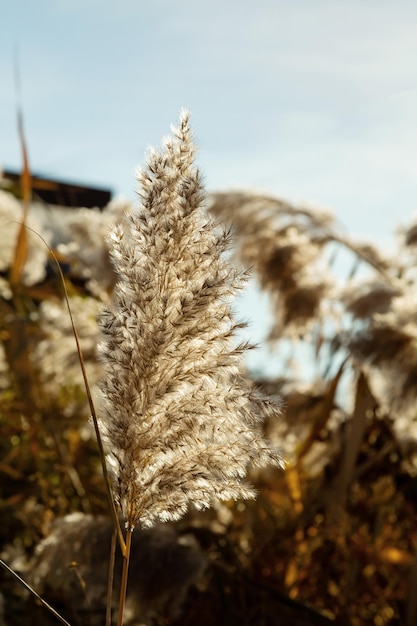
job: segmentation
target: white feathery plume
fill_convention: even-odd
[[[103,310],[98,323],[105,337],[100,349],[107,372],[101,384],[105,412],[101,425],[110,450],[110,459],[115,481],[116,496],[130,528],[140,521],[142,526],[151,526],[157,521],[177,520],[192,506],[200,510],[223,500],[254,497],[254,489],[244,481],[250,466],[261,467],[271,463],[282,465],[281,457],[262,437],[259,428],[265,414],[280,410],[256,393],[240,372],[246,345],[236,346],[234,335],[239,325],[232,320],[231,299],[242,284],[241,278],[225,259],[223,253],[229,244],[226,233],[218,233],[202,207],[205,194],[199,171],[193,165],[195,151],[190,134],[188,112],[181,111],[179,127],[174,129],[172,138],[165,139],[162,152],[152,151],[145,169],[139,173],[141,207],[139,211],[126,214],[125,220],[110,234],[110,249],[117,276],[113,305]]]

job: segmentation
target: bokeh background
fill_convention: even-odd
[[[248,361],[248,377],[283,408],[282,418],[263,424],[264,432],[283,449],[289,467],[251,475],[260,493],[255,503],[232,503],[148,534],[138,531],[132,564],[134,575],[127,623],[159,626],[272,625],[414,626],[417,619],[417,414],[416,221],[414,213],[417,197],[417,5],[410,1],[225,1],[57,1],[16,2],[1,7],[0,68],[0,163],[5,169],[22,170],[22,145],[17,128],[17,109],[21,105],[31,174],[113,190],[115,201],[100,211],[78,207],[50,207],[35,196],[24,212],[25,187],[0,184],[0,556],[58,607],[74,625],[104,624],[105,596],[105,567],[110,530],[102,477],[71,328],[55,266],[38,237],[20,234],[17,222],[24,220],[47,240],[57,254],[64,272],[92,389],[102,374],[97,357],[97,313],[115,285],[104,234],[136,200],[135,169],[144,162],[149,146],[158,145],[183,106],[189,109],[213,216],[233,228],[235,251],[230,262],[252,267],[254,278],[236,305],[238,317],[251,321],[243,337],[261,344]],[[0,626],[49,624],[49,617],[6,571],[1,573]]]

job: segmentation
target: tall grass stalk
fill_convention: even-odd
[[[236,345],[235,334],[240,325],[233,321],[231,301],[244,280],[226,261],[223,254],[228,246],[228,235],[218,231],[204,210],[205,192],[198,169],[194,165],[194,147],[191,136],[188,113],[182,111],[178,128],[173,128],[173,136],[165,140],[162,151],[151,151],[146,167],[139,174],[141,204],[138,211],[127,214],[123,223],[114,228],[110,235],[110,248],[117,279],[112,305],[103,310],[98,322],[103,334],[101,352],[106,374],[101,383],[105,409],[100,424],[109,450],[108,461],[112,471],[113,489],[127,529],[120,600],[118,626],[122,624],[127,583],[131,538],[134,526],[151,527],[154,523],[179,520],[191,506],[200,511],[220,501],[255,497],[254,489],[244,481],[249,467],[282,463],[280,455],[270,447],[260,434],[259,424],[264,417],[277,411],[242,376],[242,358],[249,345]]]
[[[121,583],[119,603],[119,607],[118,618],[117,626],[123,626],[123,617],[127,591],[128,577],[129,565],[131,549],[131,543],[133,531],[133,527],[128,527],[126,535],[126,548],[125,553],[123,557],[123,563]]]

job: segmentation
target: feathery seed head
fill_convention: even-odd
[[[228,237],[218,233],[202,207],[205,195],[199,172],[193,164],[195,150],[191,138],[188,112],[181,111],[179,127],[173,129],[173,137],[165,139],[162,152],[152,151],[146,167],[139,173],[141,207],[137,212],[127,214],[123,224],[113,230],[109,240],[117,279],[113,305],[102,312],[99,322],[104,339],[100,348],[107,373],[101,384],[105,409],[102,427],[109,447],[118,501],[129,523],[151,526],[154,522],[179,519],[191,505],[201,510],[220,500],[254,497],[254,490],[243,481],[249,467],[281,462],[281,457],[262,439],[257,424],[270,408],[241,375],[241,362],[246,346],[235,346],[234,335],[238,325],[233,322],[230,301],[236,291],[239,277],[221,254],[227,246]]]

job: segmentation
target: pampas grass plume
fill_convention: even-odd
[[[223,253],[228,247],[228,235],[218,232],[203,209],[205,194],[199,171],[194,165],[194,147],[190,133],[188,112],[181,111],[179,125],[165,141],[162,151],[151,151],[146,167],[139,174],[141,204],[138,211],[128,213],[110,235],[110,248],[117,279],[112,306],[103,310],[99,322],[103,337],[101,352],[106,371],[101,387],[104,398],[104,415],[101,424],[108,444],[117,500],[130,527],[138,524],[148,528],[158,521],[178,520],[191,506],[201,510],[223,500],[255,497],[254,489],[244,480],[249,468],[282,463],[280,456],[261,436],[259,426],[265,414],[279,410],[259,396],[242,375],[242,359],[247,345],[236,346],[235,333],[239,325],[232,320],[231,299],[242,284],[241,278],[225,259]]]

